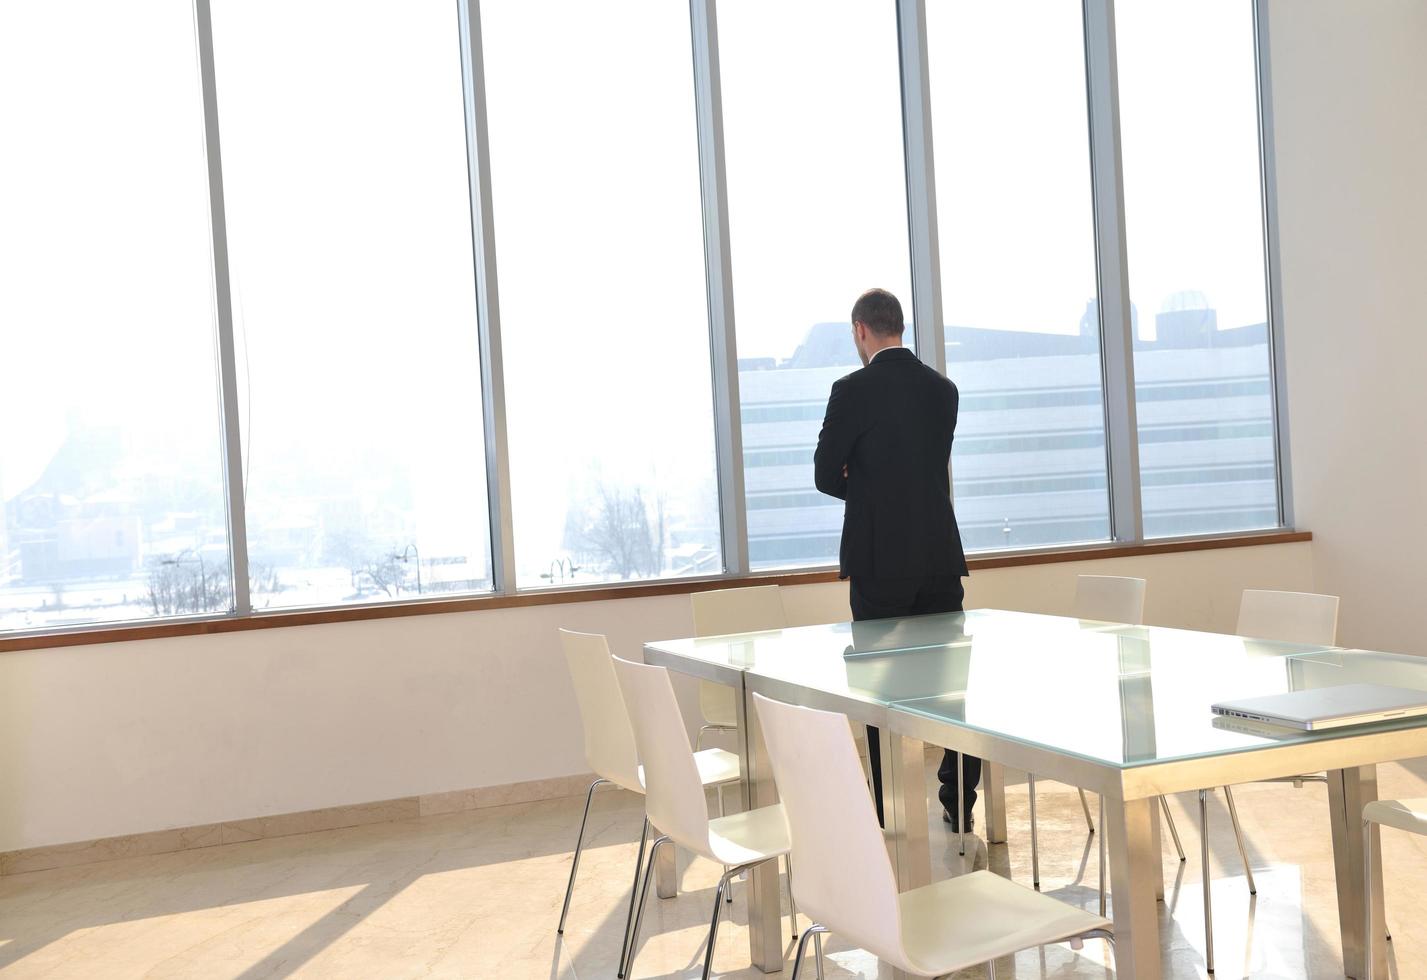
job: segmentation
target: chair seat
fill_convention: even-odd
[[[1111,931],[1110,921],[1036,892],[1030,888],[984,870],[937,882],[899,895],[904,947],[914,971],[926,976],[938,976],[986,962],[1015,951],[1060,941],[1095,930]]]
[[[1363,814],[1365,820],[1421,835],[1427,835],[1427,798],[1376,801],[1366,805]]]
[[[710,820],[708,827],[708,847],[703,856],[729,867],[755,863],[787,854],[792,847],[784,808],[780,803]]]
[[[694,753],[694,758],[702,785],[706,787],[722,785],[739,780],[741,776],[741,766],[737,755],[722,749],[714,748]],[[636,791],[643,793],[645,784],[644,765],[638,767],[639,787]],[[635,787],[624,787],[631,790]]]
[[[735,754],[719,748],[712,748],[695,753],[694,757],[701,781],[704,786],[720,785],[740,779],[741,769],[739,757]]]

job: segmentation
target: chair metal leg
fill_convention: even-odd
[[[1036,777],[1032,774],[1028,774],[1028,790],[1032,860],[1032,869],[1033,887],[1038,891],[1040,887],[1040,882],[1038,852],[1038,833],[1036,799]]]
[[[996,980],[996,967],[994,959],[987,962],[987,972],[988,980]]]
[[[1166,797],[1161,796],[1160,799],[1167,826],[1169,830],[1178,856],[1181,863],[1186,862],[1186,856],[1170,809]]]
[[[1107,906],[1107,888],[1108,856],[1106,824],[1106,810],[1105,797],[1100,795],[1099,816],[1100,833],[1098,834],[1099,846],[1099,913],[1102,918],[1106,916]]]
[[[625,930],[622,942],[618,976],[622,978],[626,971],[626,961],[630,953],[630,943],[634,917],[640,892],[640,880],[650,826],[647,815],[644,820],[635,869]]]
[[[793,892],[792,879],[791,854],[784,856],[787,879],[787,886],[790,909],[790,928],[792,939],[798,940],[797,909]]]
[[[659,847],[672,842],[668,836],[660,836],[654,842],[649,852],[641,892],[624,973],[619,975],[621,979],[632,974],[643,917],[651,887]]]
[[[824,971],[823,952],[821,938],[821,933],[817,933],[814,937],[815,956],[816,976],[816,980],[825,980],[824,975]]]
[[[1087,829],[1090,834],[1095,834],[1095,825],[1092,820],[1087,798],[1085,791],[1082,787],[1078,792],[1080,801],[1087,825]]]
[[[571,869],[559,923],[557,927],[557,935],[562,935],[572,896],[577,871],[583,845],[584,836],[593,795],[598,786],[608,781],[602,778],[597,778],[590,786],[588,792],[576,845],[573,856]]]
[[[711,971],[718,928],[722,913],[722,906],[725,893],[730,887],[730,879],[737,869],[725,871],[716,890],[712,917],[702,975],[702,980],[709,980]]]
[[[1201,841],[1201,863],[1206,952],[1206,969],[1209,974],[1214,973],[1212,917],[1211,874],[1209,851],[1207,790],[1199,790],[1199,801]]]
[[[1223,788],[1227,802],[1234,834],[1246,875],[1248,888],[1251,895],[1256,895],[1256,886],[1246,849],[1246,845],[1242,832],[1233,795],[1230,787],[1224,786]]]
[[[721,818],[726,816],[725,801],[723,790],[725,788],[722,785],[715,787],[718,802],[719,814]],[[726,900],[730,905],[733,901],[731,885],[726,892]],[[724,872],[727,873],[730,869],[724,865]]]
[[[791,980],[798,980],[808,945],[810,940],[817,940],[817,961],[818,979],[822,980],[821,963],[821,948],[820,935],[828,930],[820,924],[812,923],[804,933],[796,948],[793,960],[793,968]]]

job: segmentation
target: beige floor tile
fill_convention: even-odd
[[[565,938],[554,935],[583,797],[423,817],[0,878],[0,977],[177,980],[181,978],[538,978],[556,980],[612,976],[618,960],[642,807],[637,798],[617,790],[598,794]],[[1342,975],[1325,788],[1257,785],[1236,790],[1259,890],[1249,894],[1221,795],[1210,808],[1218,980],[1242,976],[1295,980]],[[710,863],[682,856],[680,897],[650,902],[635,977],[696,976],[719,870]],[[1189,861],[1179,864],[1166,837],[1166,903],[1160,909],[1166,973],[1173,978],[1204,977],[1203,929],[1196,800],[1186,793],[1172,803]],[[1096,904],[1097,853],[1072,790],[1043,782],[1039,792],[1043,891],[1089,908]],[[1417,895],[1427,883],[1427,839],[1389,832],[1384,847],[1395,978],[1427,977],[1427,920],[1418,914]],[[1081,952],[1060,946],[1023,952],[997,966],[1001,977],[1075,979],[1113,976],[1104,944],[1089,942]],[[722,977],[761,978],[748,962],[746,909],[739,886],[715,947],[715,973]],[[1030,880],[1025,786],[1007,788],[1012,843],[989,851],[992,870]],[[877,978],[876,960],[831,936],[826,943],[828,978]],[[1427,765],[1382,767],[1381,792],[1386,797],[1427,795]],[[959,863],[939,819],[933,819],[934,874],[945,876]]]

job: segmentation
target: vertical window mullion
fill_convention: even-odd
[[[912,303],[917,351],[923,362],[945,374],[947,370],[941,287],[927,44],[925,25],[925,0],[898,0],[899,41],[912,287]]]
[[[735,575],[749,572],[749,556],[739,386],[722,117],[722,102],[714,0],[690,0],[693,60],[706,271],[720,515],[725,573]]]
[[[1112,533],[1115,540],[1132,542],[1144,540],[1134,373],[1134,328],[1130,306],[1115,42],[1114,0],[1084,0],[1087,86],[1092,177],[1094,194],[1097,273],[1111,498]]]
[[[458,0],[472,231],[483,399],[483,419],[494,591],[512,594],[516,589],[514,528],[499,307],[494,225],[493,221],[479,0]]]
[[[1268,0],[1254,0],[1255,60],[1259,130],[1261,191],[1263,200],[1264,243],[1268,298],[1270,366],[1278,475],[1279,523],[1288,527],[1294,524],[1292,488],[1288,401],[1282,301],[1282,284],[1279,246],[1270,49]]]
[[[222,450],[232,584],[233,612],[241,616],[252,612],[249,577],[243,466],[234,331],[234,323],[217,99],[210,0],[194,0],[195,27],[202,94],[206,162],[208,177],[214,294],[217,331],[217,353],[222,423]]]

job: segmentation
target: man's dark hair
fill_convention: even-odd
[[[856,301],[851,312],[851,321],[864,323],[874,334],[885,337],[894,337],[903,334],[905,323],[901,305],[893,294],[885,289],[874,288],[866,291]]]

